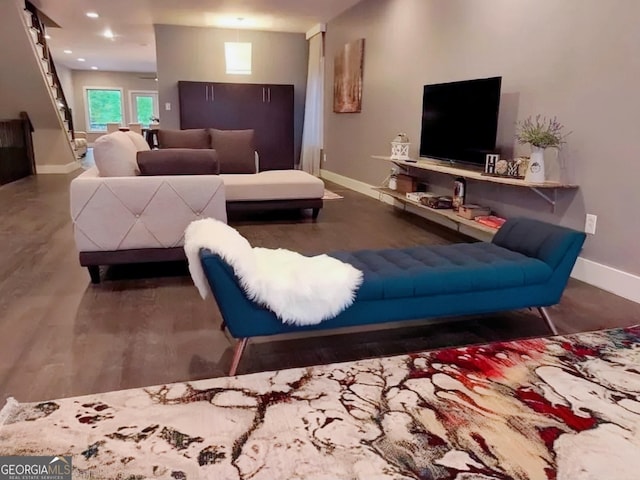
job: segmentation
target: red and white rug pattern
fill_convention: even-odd
[[[523,480],[637,479],[640,471],[640,327],[541,339],[526,340],[226,378],[137,389],[30,404],[9,403],[3,412],[4,425],[0,427],[0,455],[72,455],[75,473],[94,478],[231,479],[380,479]]]

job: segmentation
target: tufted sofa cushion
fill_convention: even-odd
[[[134,176],[139,173],[138,166],[136,162],[137,149],[134,143],[126,133],[118,131],[101,136],[94,141],[94,151],[93,149],[95,164],[101,177],[123,177]]]
[[[180,130],[158,129],[158,140],[160,149],[172,148],[211,149],[211,138],[208,129],[188,129]]]
[[[490,243],[480,242],[476,243],[439,246],[425,246],[402,249],[393,249],[372,251],[368,250],[352,252],[338,252],[330,254],[364,272],[364,279],[357,295],[357,300],[375,300],[480,291],[487,291],[487,295],[500,295],[499,291],[491,291],[511,287],[517,287],[543,283],[551,277],[552,269],[544,262]]]
[[[256,173],[255,166],[254,130],[226,130],[210,129],[211,141],[212,148],[217,151],[220,165],[220,173],[225,174],[251,174]]]
[[[138,152],[143,151],[150,151],[150,146],[141,134],[133,131],[128,131],[124,132],[129,138],[132,142]]]
[[[216,151],[209,149],[188,149],[174,148],[172,149],[166,149],[142,151],[138,152],[137,161],[141,175],[217,175],[220,171]]]
[[[92,168],[72,180],[70,187],[70,201],[76,246],[80,252],[110,251],[149,248],[165,248],[182,246],[184,241],[184,230],[194,220],[209,217],[226,221],[226,207],[223,180],[216,175],[146,176],[100,178],[96,169]]]

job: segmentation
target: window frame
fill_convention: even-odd
[[[158,100],[156,105],[157,109],[156,116],[159,117],[160,106],[159,103],[159,90],[128,90],[129,104],[129,123],[138,123],[137,118],[135,118],[134,113],[137,109],[134,109],[134,96],[137,94],[147,95],[154,94]]]
[[[124,90],[122,87],[110,86],[83,86],[83,96],[85,111],[86,131],[89,133],[106,133],[108,130],[99,130],[91,129],[90,110],[89,105],[88,92],[91,90],[115,90],[120,91],[121,107],[122,114],[121,119],[120,126],[123,127],[126,120],[126,113],[124,99]]]

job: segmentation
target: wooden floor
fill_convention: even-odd
[[[183,264],[171,264],[112,268],[103,273],[105,279],[101,285],[91,286],[86,270],[79,266],[73,240],[68,204],[68,185],[73,175],[43,175],[0,187],[0,400],[12,395],[20,401],[33,401],[224,375],[230,365],[232,341],[218,329],[221,320],[213,300],[201,301]],[[348,333],[265,339],[251,343],[240,365],[240,373],[350,360],[450,346],[549,334],[544,322],[532,312],[526,311],[443,323],[409,322],[382,330],[352,330]],[[287,248],[310,254],[342,249],[397,247],[460,241],[456,234],[357,193],[330,184],[330,188],[346,198],[326,202],[317,223],[296,214],[237,219],[230,222],[256,246]],[[575,332],[640,323],[640,305],[572,280],[560,305],[551,309],[560,332]]]

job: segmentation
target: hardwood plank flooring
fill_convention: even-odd
[[[201,300],[191,282],[184,264],[133,265],[107,269],[101,285],[91,285],[86,270],[79,266],[73,240],[68,203],[68,185],[74,174],[33,176],[0,188],[0,402],[12,395],[20,401],[34,401],[225,375],[231,360],[233,340],[219,330],[220,316],[213,300]],[[405,353],[448,346],[549,334],[544,322],[531,311],[519,311],[506,314],[435,322],[415,321],[379,327],[254,340],[249,346],[240,366],[240,373],[244,373]],[[317,223],[299,215],[283,213],[233,218],[230,222],[256,246],[282,247],[310,254],[342,249],[400,247],[421,244],[443,244],[463,240],[456,233],[336,185],[327,185],[345,199],[326,201]],[[640,305],[576,281],[571,281],[561,304],[551,309],[561,333],[583,331],[640,323]]]

